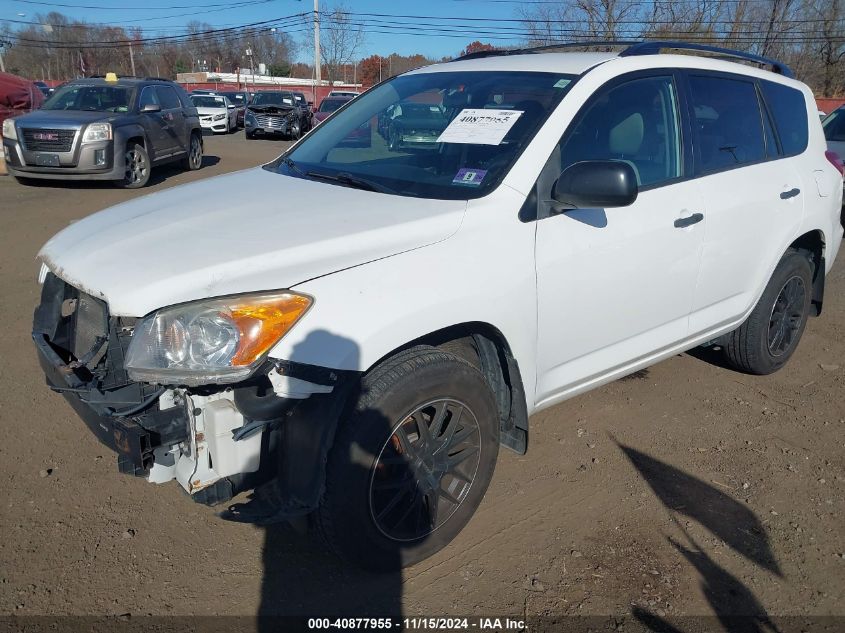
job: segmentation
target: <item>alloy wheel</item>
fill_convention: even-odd
[[[192,169],[197,169],[200,167],[202,160],[202,150],[200,142],[196,136],[192,136],[190,150],[190,165]]]
[[[800,330],[804,316],[806,299],[805,285],[803,279],[798,276],[793,276],[785,282],[778,295],[773,306],[770,318],[767,341],[769,352],[776,357],[783,355],[790,350]]]
[[[370,483],[370,511],[376,526],[383,535],[395,541],[411,541],[423,538],[444,524],[455,512],[466,498],[474,481],[480,460],[481,437],[479,424],[474,414],[466,404],[452,398],[445,398],[421,405],[399,422],[383,447],[374,465]]]
[[[125,155],[126,159],[126,179],[128,183],[135,184],[143,182],[147,177],[149,167],[146,158],[137,148],[133,147],[127,151]]]

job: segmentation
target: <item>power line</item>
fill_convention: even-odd
[[[181,9],[205,9],[209,7],[217,7],[238,8],[244,6],[260,4],[265,4],[279,0],[242,0],[237,2],[181,5],[172,5],[163,7],[139,6],[132,7],[128,6],[81,5],[44,2],[39,0],[13,0],[17,2],[34,5],[78,9],[119,10],[128,10],[136,12],[140,10],[158,10]]]

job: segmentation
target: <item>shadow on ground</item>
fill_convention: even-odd
[[[747,560],[782,578],[783,574],[772,550],[768,536],[762,523],[745,505],[701,480],[638,450],[616,442],[621,450],[672,516],[680,515],[696,521]],[[736,577],[718,565],[695,541],[676,518],[677,524],[688,542],[686,546],[667,535],[667,541],[698,572],[702,592],[724,630],[734,633],[759,633],[778,630],[767,614],[765,609],[750,590]],[[635,607],[632,612],[638,622],[656,633],[682,633],[676,625],[657,615],[639,607]]]

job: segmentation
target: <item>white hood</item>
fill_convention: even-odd
[[[228,112],[228,109],[225,106],[221,107],[196,107],[199,116],[204,116],[220,114],[224,114]]]
[[[114,316],[142,316],[161,307],[191,300],[252,291],[289,288],[304,281],[444,240],[459,228],[466,206],[466,201],[429,200],[376,193],[280,175],[259,167],[170,189],[107,209],[70,225],[46,243],[38,255],[55,274],[71,284],[107,301]]]

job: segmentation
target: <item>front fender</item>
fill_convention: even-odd
[[[504,336],[522,372],[529,410],[533,402],[535,377],[536,293],[533,255],[535,224],[520,222],[517,215],[525,196],[501,186],[493,195],[470,203],[462,226],[453,236],[441,242],[305,282],[292,288],[316,298],[313,306],[297,325],[270,353],[271,357],[347,371],[365,371],[392,352],[428,334],[451,326],[472,322],[486,323]]]

